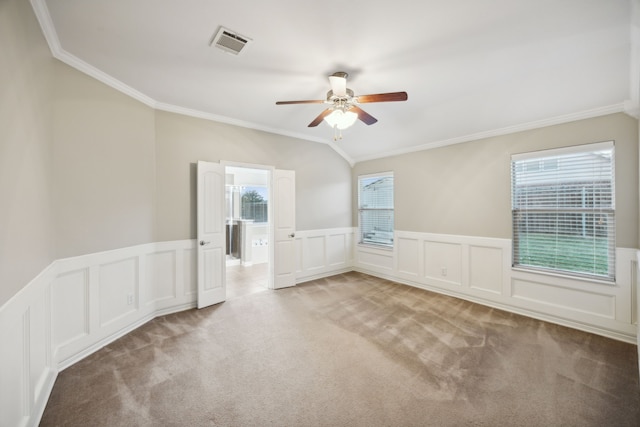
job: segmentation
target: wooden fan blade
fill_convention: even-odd
[[[322,122],[323,119],[333,111],[331,108],[328,108],[325,110],[316,117],[308,126],[309,127],[315,127]]]
[[[394,92],[392,93],[388,93],[365,95],[361,95],[356,97],[358,102],[361,103],[384,102],[399,101],[405,101],[409,98],[406,92]]]
[[[377,122],[378,120],[363,110],[356,106],[352,106],[349,111],[352,111],[356,113],[361,121],[368,125],[371,125]]]
[[[300,104],[314,104],[323,103],[326,101],[322,100],[299,100],[297,101],[277,101],[276,104],[277,105]]]

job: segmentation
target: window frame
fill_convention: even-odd
[[[357,194],[358,226],[358,237],[357,244],[363,246],[368,246],[382,249],[391,250],[394,248],[395,232],[395,177],[393,171],[383,172],[359,175],[357,181]],[[387,207],[378,208],[378,207],[362,207],[361,180],[366,179],[377,178],[381,179],[390,177],[392,179],[391,202],[391,208]],[[380,212],[385,211],[390,212],[392,217],[391,222],[391,234],[390,243],[385,243],[370,241],[366,241],[363,237],[365,233],[363,230],[363,212],[372,212],[374,211]]]
[[[512,224],[512,269],[517,270],[590,280],[611,285],[615,283],[616,220],[615,195],[615,141],[601,142],[511,155],[510,167]],[[562,217],[578,214],[606,217],[606,235],[602,239],[606,244],[606,273],[602,274],[595,271],[596,262],[594,260],[592,271],[587,271],[578,267],[580,260],[579,256],[563,258],[574,263],[575,269],[562,268],[557,265],[551,267],[547,265],[523,263],[519,243],[534,236],[534,232],[520,232],[519,224],[525,215],[546,215],[557,217],[554,232],[557,241],[564,236],[568,241],[573,235],[566,232],[571,230],[570,222]],[[578,163],[577,156],[611,150],[611,153],[607,171],[608,192],[600,193],[610,197],[609,203],[604,207],[600,204],[589,209],[585,209],[583,199],[581,207],[562,205],[560,190],[554,190],[559,202],[552,206],[538,207],[528,203],[524,208],[516,202],[516,185],[518,179],[525,180],[527,162],[539,162],[541,171],[553,173],[558,172],[553,181],[541,181],[548,185],[562,187],[571,187],[572,182],[567,175],[563,176],[557,168],[543,170],[542,165],[555,158],[560,163],[559,156],[577,155],[570,161]],[[593,247],[597,245],[596,226],[592,220],[592,233]],[[546,224],[544,220],[536,219],[532,221],[526,220],[524,224],[535,225]],[[595,175],[589,175],[588,183],[596,183]],[[556,253],[563,253],[557,250],[560,244],[556,243]],[[543,256],[541,251],[534,255]],[[559,227],[557,222],[561,223],[564,227]],[[569,243],[573,249],[578,247]],[[593,258],[597,256],[595,248]],[[587,166],[580,171],[587,171]],[[590,165],[597,164],[592,161]],[[594,200],[596,194],[594,189]]]

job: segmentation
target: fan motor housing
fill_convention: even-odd
[[[354,97],[354,91],[348,88],[346,90],[346,96],[344,97],[340,97],[336,96],[333,94],[333,90],[329,90],[327,93],[327,101],[332,101],[339,99],[344,99],[348,100]]]

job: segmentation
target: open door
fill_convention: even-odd
[[[197,285],[197,307],[201,308],[222,302],[226,299],[226,287],[225,212],[225,168],[220,164],[198,161],[197,168],[197,266],[198,275]]]
[[[273,174],[272,188],[273,190],[273,208],[274,218],[273,222],[275,243],[274,245],[273,286],[276,289],[293,286],[296,284],[295,279],[296,254],[295,251],[295,171],[279,170],[275,170]]]

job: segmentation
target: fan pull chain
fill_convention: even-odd
[[[337,125],[334,125],[334,141],[337,141],[342,139],[342,135],[341,130],[337,128]]]

